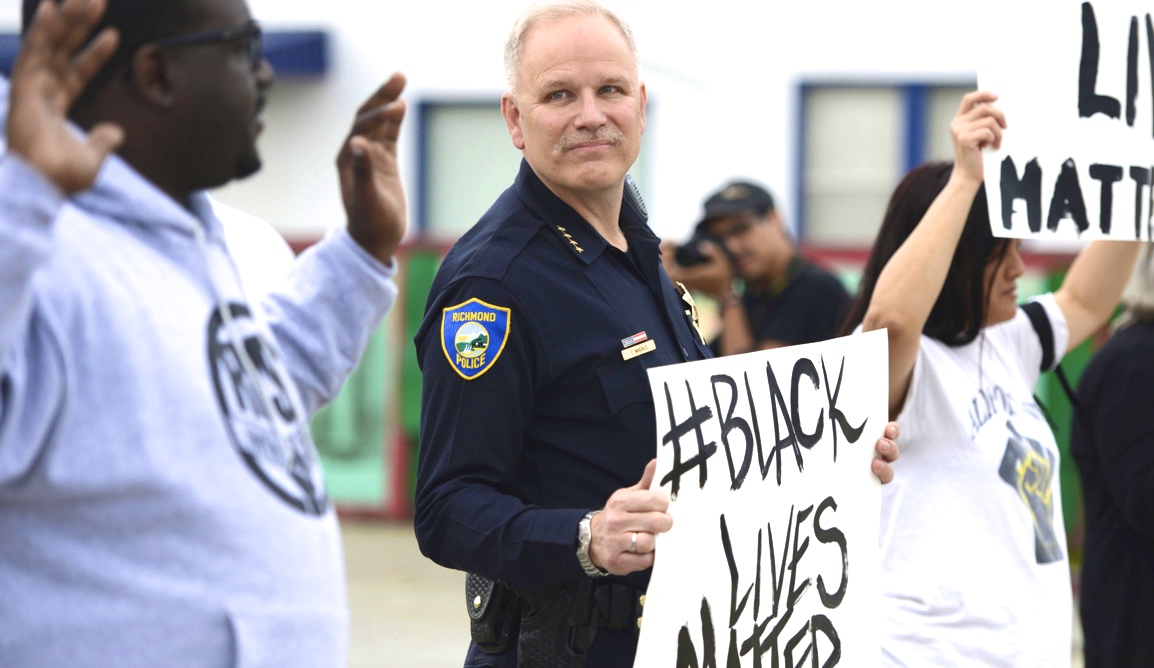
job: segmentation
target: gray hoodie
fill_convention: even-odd
[[[220,226],[204,194],[193,197],[194,217],[113,155],[107,160],[95,187],[69,200],[17,157],[0,157],[0,667],[340,667],[346,664],[348,623],[340,538],[307,425],[315,410],[335,395],[395,296],[392,271],[369,256],[340,230],[300,257],[283,288],[258,305],[245,302]]]

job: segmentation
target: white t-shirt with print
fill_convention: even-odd
[[[1052,433],[1033,396],[1043,354],[1040,341],[1025,313],[1020,309],[1013,320],[986,328],[973,343],[953,348],[923,335],[905,406],[899,416],[901,453],[892,483],[884,487],[881,534],[883,603],[888,617],[883,629],[883,663],[888,666],[1002,666],[1009,668],[1070,666],[1072,602],[1058,472],[1060,455]],[[1051,294],[1036,299],[1044,308],[1053,329],[1055,359],[1060,359],[1068,344],[1067,323]]]

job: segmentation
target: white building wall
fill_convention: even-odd
[[[608,0],[635,29],[652,110],[646,138],[649,161],[645,195],[657,234],[681,236],[697,217],[703,196],[732,176],[747,176],[764,182],[775,192],[788,217],[794,210],[798,85],[801,80],[973,80],[982,22],[994,19],[970,6],[920,0],[801,2]],[[404,71],[410,82],[405,96],[414,110],[420,100],[497,98],[504,89],[501,48],[509,27],[526,4],[524,0],[413,2],[368,2],[364,0],[248,0],[253,13],[268,29],[325,29],[331,36],[331,68],[321,79],[281,80],[271,93],[261,145],[266,167],[258,176],[220,190],[220,199],[271,221],[289,237],[313,237],[343,221],[333,160],[358,103],[393,70]],[[412,203],[416,204],[417,139],[411,121],[402,134],[402,160]],[[0,28],[17,29],[20,3],[13,1],[0,6]]]

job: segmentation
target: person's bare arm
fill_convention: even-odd
[[[1066,318],[1069,332],[1068,349],[1073,349],[1097,330],[1112,316],[1133,269],[1143,242],[1099,240],[1089,244],[1078,255],[1068,271],[1060,289],[1055,292],[1055,300]]]
[[[921,333],[941,290],[975,196],[983,181],[982,148],[999,146],[1005,122],[1002,112],[992,105],[997,96],[980,90],[965,96],[951,125],[955,154],[955,165],[949,181],[912,233],[890,259],[880,274],[863,323],[863,331],[886,328],[888,333],[890,382],[889,399],[890,418],[895,418],[903,406],[920,345]]]

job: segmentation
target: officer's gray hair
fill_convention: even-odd
[[[1123,311],[1115,325],[1116,329],[1131,324],[1136,321],[1154,321],[1154,245],[1146,244],[1141,251],[1134,271],[1121,299]]]
[[[504,62],[507,84],[511,92],[516,92],[518,68],[524,51],[525,40],[530,30],[537,25],[575,16],[604,16],[618,29],[627,42],[635,62],[637,61],[637,50],[635,40],[631,29],[617,14],[593,0],[541,0],[530,6],[515,23],[505,44]]]

